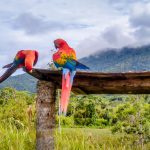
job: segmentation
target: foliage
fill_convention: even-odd
[[[60,120],[62,126],[65,127],[74,127],[74,119],[71,115],[71,117],[60,116],[56,116],[56,123],[58,126]]]
[[[116,109],[115,111],[117,119],[117,121],[115,125],[113,126],[112,131],[113,132],[124,132],[127,134],[133,134],[137,135],[138,138],[137,138],[136,142],[140,144],[147,143],[145,142],[150,142],[150,118],[149,120],[150,113],[147,111],[150,106],[148,103],[145,103],[145,97],[141,95],[139,97],[139,95],[137,96],[132,96],[130,101],[124,104],[119,105]]]
[[[147,149],[150,145],[150,96],[148,95],[85,95],[81,96],[81,95],[76,96],[72,94],[70,100],[67,116],[61,116],[61,117],[57,115],[56,122],[58,126],[60,118],[61,127],[70,128],[75,128],[73,129],[63,129],[61,135],[56,131],[56,149],[61,149],[65,146],[72,149],[85,149],[85,145],[89,149],[117,149],[115,148],[124,149],[138,149],[143,148]],[[5,88],[0,90],[0,149],[13,149],[17,150],[24,149],[29,150],[35,148],[35,102],[36,94],[32,94],[24,91],[18,91],[14,89],[10,88]],[[57,100],[56,114],[58,112],[58,98]],[[29,114],[30,108],[32,112],[32,116],[30,118]],[[98,128],[96,129],[88,129],[90,128]]]
[[[71,118],[71,124],[68,124],[68,127],[79,127],[102,128],[106,128],[110,127],[112,131],[112,133],[123,133],[126,135],[135,135],[135,137],[132,144],[136,143],[140,145],[142,145],[145,143],[149,143],[150,141],[150,111],[149,96],[147,95],[122,95],[124,96],[118,95],[101,95],[103,96],[96,95],[80,96],[76,96],[72,95],[71,97],[67,115],[64,119],[68,120],[68,118]],[[62,126],[67,126],[63,123],[65,122],[64,120],[60,122]]]
[[[30,94],[26,92],[22,91],[22,92],[17,91],[14,89],[10,88],[7,88],[0,90],[0,149],[3,150],[10,150],[8,149],[17,150],[31,150],[35,149],[35,119],[34,115],[35,111],[34,106],[35,95],[34,94]],[[33,114],[32,118],[30,119],[27,113],[27,112],[29,105],[32,106],[32,110]]]

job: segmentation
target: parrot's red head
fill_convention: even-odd
[[[55,41],[54,39],[54,43],[56,50],[58,48],[62,48],[66,46],[68,47],[68,45],[66,41],[62,39],[56,39]]]

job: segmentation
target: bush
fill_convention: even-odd
[[[73,127],[74,125],[74,121],[73,117],[57,116],[56,119],[56,123],[58,126],[59,122],[59,118],[60,120],[60,122],[62,126],[69,127]]]

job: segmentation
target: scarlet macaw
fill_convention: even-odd
[[[23,68],[28,72],[32,72],[32,68],[35,64],[36,66],[36,64],[38,60],[38,52],[35,50],[20,50],[16,55],[13,62],[4,66],[3,68],[8,68],[4,74],[0,77],[0,83],[4,81],[5,80],[19,68]]]
[[[61,67],[63,68],[62,79],[62,85],[61,100],[60,105],[61,103],[60,109],[60,113],[62,113],[66,114],[71,90],[73,82],[74,77],[76,73],[76,69],[89,69],[88,67],[84,65],[77,61],[76,54],[75,50],[69,46],[65,40],[61,39],[56,39],[54,42],[55,48],[59,50],[57,52],[53,54],[53,59],[54,63],[57,68]]]

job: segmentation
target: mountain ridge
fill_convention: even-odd
[[[134,48],[125,47],[123,48],[119,51],[116,49],[112,49],[108,51],[101,52],[97,52],[94,54],[84,58],[80,59],[80,61],[88,66],[89,66],[92,71],[113,72],[117,72],[136,71],[146,71],[150,70],[150,45],[147,45],[145,46]],[[97,64],[99,65],[94,65]]]
[[[88,68],[89,66],[91,71],[104,72],[117,72],[140,71],[150,71],[150,45],[146,45],[146,46],[137,47],[135,48],[125,47],[119,50],[117,49],[109,49],[109,51],[97,52],[87,57],[85,57],[79,60],[82,63],[88,66]],[[36,87],[37,79],[36,79],[31,76],[27,74],[23,74],[21,75],[13,76],[9,78],[1,84],[0,83],[0,88],[8,87],[12,87],[18,90],[25,90],[31,92],[36,92]]]

